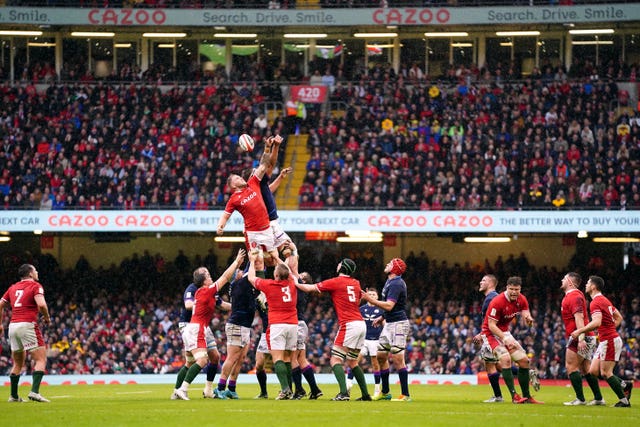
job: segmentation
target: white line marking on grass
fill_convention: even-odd
[[[137,391],[133,392],[116,392],[115,394],[119,395],[136,394],[145,394],[153,392],[151,391]]]

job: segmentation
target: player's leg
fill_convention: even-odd
[[[183,350],[183,355],[185,363],[178,372],[174,389],[171,398],[173,400],[180,399],[176,393],[182,384],[190,367],[195,361],[191,353]]]
[[[349,349],[347,356],[347,363],[353,375],[357,382],[361,392],[361,396],[358,400],[368,401],[373,400],[369,394],[368,390],[365,376],[364,372],[358,362],[362,359],[361,356],[361,352],[357,349]]]
[[[403,321],[393,322],[394,327],[393,328],[394,332],[392,336],[391,347],[390,352],[394,365],[399,377],[401,388],[401,394],[397,400],[407,401],[411,401],[408,384],[408,372],[405,360],[405,353],[406,343],[410,336],[409,336],[411,329],[408,319]]]
[[[300,361],[301,357],[303,357],[302,350],[296,349],[293,353],[291,365],[292,367],[292,381],[294,388],[294,400],[298,400],[306,396],[306,392],[303,387],[302,382],[302,373]]]
[[[513,403],[520,403],[519,401],[524,399],[519,395],[517,393],[515,387],[515,383],[512,370],[511,369],[511,363],[512,365],[511,357],[508,352],[504,346],[499,345],[493,349],[494,352],[498,357],[503,379],[508,390],[509,390]]]
[[[371,348],[369,351],[369,360],[371,360],[371,368],[373,371],[373,396],[380,394],[380,362],[379,362],[375,352],[371,352]],[[375,344],[376,348],[378,346],[377,341]]]
[[[346,377],[344,369],[344,363],[348,353],[348,349],[335,343],[334,344],[331,350],[330,365],[339,386],[339,392],[333,400],[340,401],[345,401],[349,400],[349,395],[346,384]]]
[[[576,351],[571,348],[567,348],[565,352],[565,367],[569,377],[572,386],[575,392],[576,398],[575,400],[569,402],[565,402],[564,405],[569,406],[584,405],[586,402],[583,389],[581,367],[584,360]]]
[[[231,373],[228,379],[228,389],[225,393],[225,396],[229,399],[239,399],[236,389],[236,384],[240,371],[242,367],[242,363],[245,359],[249,349],[249,345],[243,346],[242,352],[238,359],[234,365]]]
[[[593,400],[586,404],[592,406],[595,405],[599,405],[603,406],[605,403],[599,384],[598,377],[591,374],[590,370],[591,360],[589,359],[583,359],[580,365],[580,370],[587,382],[589,386],[592,391],[594,398]],[[593,354],[590,355],[593,357]]]
[[[46,368],[46,363],[47,359],[46,354],[46,348],[42,345],[30,351],[31,358],[35,362],[33,370],[33,380],[31,390],[28,396],[30,400],[38,402],[49,402],[49,400],[43,397],[39,392],[40,385]]]
[[[394,366],[397,370],[400,382],[401,388],[401,395],[396,400],[411,401],[410,394],[408,384],[408,371],[406,367],[405,358],[405,352],[404,348],[393,347],[391,350],[391,355],[393,362]]]
[[[485,367],[487,374],[488,379],[493,392],[493,397],[483,402],[490,403],[503,402],[503,398],[499,382],[500,377],[500,373],[497,367],[497,361],[489,361],[485,360]]]
[[[389,383],[389,361],[392,339],[394,332],[391,328],[389,323],[386,323],[380,336],[376,356],[380,367],[381,385],[381,392],[379,396],[374,396],[374,400],[390,400],[391,398]]]
[[[190,400],[187,395],[189,386],[201,371],[205,367],[208,362],[208,357],[206,348],[197,348],[190,351],[196,361],[188,370],[184,380],[179,389],[177,389],[176,393],[180,400]]]
[[[243,352],[243,348],[236,345],[232,345],[227,342],[227,356],[223,364],[218,382],[217,387],[214,391],[215,398],[226,399],[225,392],[227,386],[227,382],[240,358]]]
[[[13,365],[10,372],[10,397],[9,401],[20,402],[22,401],[18,394],[18,390],[20,374],[24,366],[26,354],[25,354],[24,350],[16,350],[12,352]]]
[[[256,350],[256,377],[259,384],[260,389],[260,393],[254,398],[259,399],[268,399],[267,384],[267,376],[266,372],[264,368],[265,364],[265,360],[268,354],[268,348],[266,340],[266,334],[262,332],[261,337]]]

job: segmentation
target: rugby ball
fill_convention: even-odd
[[[252,152],[254,148],[255,144],[254,140],[250,135],[246,134],[241,134],[239,138],[238,143],[241,149],[246,152]]]

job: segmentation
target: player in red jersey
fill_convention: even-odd
[[[578,273],[570,272],[563,277],[561,288],[565,295],[561,304],[561,314],[565,328],[565,336],[568,340],[565,355],[565,366],[573,388],[576,394],[576,399],[564,403],[565,406],[587,405],[583,390],[582,381],[583,374],[594,395],[594,400],[590,401],[589,405],[605,405],[599,386],[597,377],[589,373],[589,366],[596,347],[596,340],[593,331],[588,332],[580,336],[578,340],[571,339],[571,333],[577,329],[583,327],[588,319],[588,314],[585,296],[579,288],[582,279]]]
[[[613,373],[616,364],[619,360],[622,349],[623,343],[616,329],[621,324],[623,317],[609,299],[601,294],[604,287],[604,280],[598,276],[590,276],[585,287],[585,292],[591,297],[590,310],[592,320],[586,325],[571,332],[571,338],[578,341],[581,335],[597,329],[600,342],[592,360],[589,372],[595,376],[602,375],[620,400],[613,406],[618,407],[630,407],[630,399],[633,381],[624,381]]]
[[[12,313],[9,325],[9,337],[14,364],[10,372],[10,384],[11,388],[9,402],[23,402],[18,393],[18,389],[20,374],[24,367],[26,359],[25,351],[29,352],[35,364],[32,371],[33,381],[31,391],[28,396],[30,400],[41,402],[49,402],[49,400],[40,395],[39,390],[46,366],[46,347],[40,330],[38,326],[38,314],[42,314],[43,324],[49,325],[51,320],[44,294],[43,286],[38,282],[39,276],[37,269],[32,264],[22,264],[17,271],[21,280],[9,287],[0,300],[0,336],[3,336],[3,316],[5,307],[11,307]]]
[[[216,305],[216,293],[231,280],[236,270],[242,262],[246,254],[244,250],[240,249],[234,261],[214,283],[207,267],[198,267],[193,274],[193,283],[199,287],[194,296],[191,321],[184,327],[182,335],[186,354],[192,356],[195,362],[189,369],[181,386],[173,393],[181,400],[190,400],[187,395],[188,387],[208,362],[207,341],[214,339],[209,327]]]
[[[358,358],[364,343],[366,332],[366,324],[360,311],[361,289],[360,282],[352,276],[356,269],[355,261],[345,257],[338,265],[336,271],[339,276],[314,284],[295,284],[300,290],[307,292],[326,292],[330,293],[339,323],[339,328],[331,352],[330,364],[340,387],[340,391],[333,400],[342,401],[350,401],[350,395],[346,383],[345,371],[343,365],[346,359],[347,364],[352,370],[362,392],[362,396],[359,400],[371,401],[371,397],[368,392],[364,373],[358,364]]]
[[[248,273],[248,278],[255,288],[265,293],[268,309],[267,343],[274,363],[274,369],[281,386],[281,390],[275,400],[288,400],[293,397],[293,393],[289,385],[291,381],[291,361],[293,352],[297,345],[298,322],[297,315],[297,292],[295,284],[298,276],[294,276],[293,271],[297,272],[298,257],[297,250],[292,245],[292,252],[285,263],[276,257],[278,263],[273,271],[274,279],[262,279],[257,277],[255,265],[258,257],[262,256],[262,251],[255,249],[249,255],[250,266]]]
[[[245,233],[248,243],[247,251],[256,248],[266,251],[277,259],[278,255],[268,213],[261,193],[260,184],[267,171],[273,168],[271,152],[274,140],[273,138],[267,138],[265,142],[265,149],[258,166],[247,182],[241,175],[231,174],[227,180],[227,184],[232,192],[224,211],[219,220],[217,227],[217,234],[222,235],[225,227],[233,212],[237,210],[243,216]]]
[[[488,344],[499,361],[504,381],[511,394],[513,403],[542,403],[530,396],[529,383],[530,378],[529,369],[530,361],[525,351],[519,342],[509,333],[509,327],[515,317],[521,314],[526,324],[532,326],[534,320],[531,315],[526,297],[521,292],[522,280],[519,276],[508,277],[506,284],[506,291],[494,298],[490,303],[482,325],[482,338],[484,344]],[[522,393],[522,397],[516,393],[511,366],[513,360],[518,366],[518,380]]]

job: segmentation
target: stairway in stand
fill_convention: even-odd
[[[300,135],[291,135],[287,137],[286,151],[283,156],[281,152],[279,164],[281,168],[292,166],[293,172],[286,180],[281,183],[279,189],[275,192],[276,203],[279,210],[297,210],[299,206],[298,192],[303,182],[306,175],[306,167],[310,157],[307,148],[308,134],[302,134]]]

